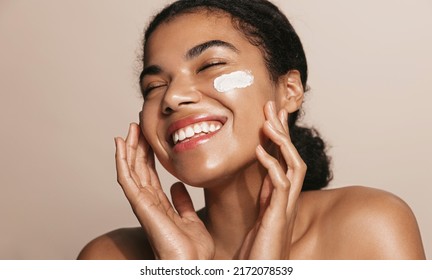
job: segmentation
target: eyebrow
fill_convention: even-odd
[[[220,40],[211,40],[206,42],[205,42],[193,47],[189,50],[187,52],[185,56],[187,60],[193,59],[194,58],[200,55],[205,51],[210,48],[215,47],[224,47],[232,50],[233,51],[238,53],[239,51],[235,46],[227,42]]]
[[[146,75],[156,75],[162,72],[162,70],[159,66],[155,65],[151,65],[143,69],[143,71],[141,73],[139,78],[140,82],[141,82]]]
[[[213,47],[224,47],[229,49],[237,53],[240,51],[235,47],[235,46],[230,43],[220,40],[210,40],[195,46],[190,49],[186,52],[185,57],[188,60],[195,58],[200,55],[205,51]],[[162,68],[156,65],[151,65],[145,68],[144,68],[139,77],[140,81],[141,82],[146,75],[156,75],[162,72]]]

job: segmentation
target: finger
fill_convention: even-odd
[[[135,123],[131,123],[129,126],[128,134],[125,141],[126,143],[127,160],[129,167],[131,170],[135,170],[135,166],[136,154],[138,144],[139,134],[136,127],[137,126]]]
[[[279,146],[282,156],[288,167],[286,175],[291,183],[291,191],[294,195],[290,195],[290,202],[289,204],[291,208],[300,193],[303,183],[307,167],[306,165],[300,156],[297,150],[292,143],[287,133],[282,132],[275,129],[270,125],[266,121],[263,131],[273,142]]]
[[[270,202],[271,197],[273,189],[273,186],[271,180],[269,176],[265,176],[261,189],[260,195],[259,206],[259,213],[258,217],[261,219]]]
[[[286,133],[290,136],[289,134],[288,119],[288,114],[285,109],[279,110],[278,117]]]
[[[138,175],[143,186],[155,186],[159,188],[160,185],[158,180],[153,179],[152,175],[152,171],[155,167],[154,161],[153,152],[144,137],[142,133],[140,128],[136,124],[136,128],[138,135],[138,142],[136,148],[136,153],[135,164]]]
[[[160,183],[156,170],[155,162],[154,153],[151,147],[148,143],[144,136],[140,127],[138,127],[139,133],[139,137],[138,150],[139,154],[137,154],[137,158],[140,162],[140,164],[143,164],[148,167],[150,171],[149,173],[152,185],[156,184],[160,186],[159,181]]]
[[[141,186],[146,186],[151,182],[143,182],[140,177],[140,173],[144,171],[137,168],[137,152],[140,134],[140,129],[136,123],[130,123],[128,134],[125,141],[126,143],[126,148],[127,160],[132,178]]]
[[[285,109],[281,109],[278,114],[276,114],[276,110],[274,102],[270,101],[266,103],[265,109],[266,123],[270,126],[276,131],[277,131],[282,134],[286,134],[289,141],[291,141],[290,139],[288,127],[288,118]],[[287,165],[285,161],[282,156],[278,153],[278,158],[281,165],[284,170],[287,170]]]
[[[138,144],[136,149],[136,153],[135,170],[138,177],[142,186],[154,189],[153,193],[157,195],[165,212],[171,211],[172,207],[169,201],[162,188],[155,166],[154,154],[153,151],[142,133],[141,129],[138,125],[134,124],[135,128],[139,134],[138,140]]]
[[[289,167],[294,168],[299,168],[303,167],[304,163],[297,150],[294,146],[292,142],[290,141],[289,134],[282,132],[277,130],[267,122],[264,125],[263,130],[266,136],[276,144],[278,145],[283,156]]]
[[[173,204],[179,215],[183,218],[185,218],[193,220],[197,219],[198,217],[195,211],[192,200],[183,183],[179,182],[176,183],[171,186],[171,193]]]
[[[278,118],[282,125],[284,134],[285,134],[289,142],[291,142],[290,133],[289,135],[288,119],[288,115],[284,108],[281,110],[280,110],[278,114]],[[287,170],[288,168],[287,164],[284,158],[279,154],[279,159],[284,170]]]
[[[264,110],[265,115],[266,119],[272,127],[273,126],[276,130],[280,130],[281,132],[285,131],[284,127],[280,119],[276,113],[276,109],[275,105],[273,101],[270,101],[266,103]]]
[[[147,152],[146,151],[147,159],[147,166],[149,167],[149,171],[152,184],[152,186],[154,186],[160,189],[161,189],[160,180],[158,174],[156,170],[155,162],[154,153],[151,147],[149,145]],[[145,140],[143,136],[143,140],[145,143]]]
[[[147,142],[138,124],[134,123],[131,123],[127,139],[126,138],[127,148],[127,155],[128,163],[132,172],[131,171],[131,175],[139,180],[142,186],[154,186],[159,188],[160,184],[159,179],[155,170],[155,164],[153,151]]]
[[[273,157],[266,152],[260,144],[256,150],[256,154],[258,159],[263,166],[268,170],[268,174],[270,179],[273,186],[273,190],[271,195],[269,207],[273,209],[277,215],[285,214],[286,208],[287,206],[289,193],[291,184],[286,175],[284,171],[280,165],[278,160]]]
[[[288,205],[288,209],[290,212],[293,208],[302,189],[307,168],[307,167],[297,150],[290,140],[286,139],[280,147],[281,153],[288,167],[287,173],[287,177],[291,183],[291,187]]]
[[[289,221],[290,221],[286,211],[288,200],[290,187],[290,183],[284,171],[277,160],[266,152],[261,146],[258,146],[256,151],[257,157],[263,166],[267,168],[269,177],[274,188],[271,195],[269,204],[262,217],[261,223],[256,235],[254,242],[255,243],[250,252],[249,258],[252,259],[258,258],[263,259],[279,259],[283,258],[287,242],[287,233]]]
[[[132,176],[129,167],[127,160],[126,149],[126,144],[124,140],[119,137],[115,137],[116,151],[115,157],[116,161],[117,180],[124,192],[126,196],[130,201],[139,191],[139,185]]]

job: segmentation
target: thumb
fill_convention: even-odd
[[[197,215],[194,208],[192,200],[183,183],[179,182],[175,182],[171,187],[171,195],[173,204],[178,213],[182,218],[186,218],[193,219],[197,218]]]

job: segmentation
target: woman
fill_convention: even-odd
[[[407,205],[395,196],[375,189],[354,186],[330,190],[319,190],[328,184],[331,174],[324,144],[315,131],[298,126],[296,122],[302,104],[307,82],[307,65],[301,42],[285,16],[272,4],[264,0],[180,0],[167,7],[154,18],[145,33],[143,69],[140,79],[144,102],[140,116],[140,125],[131,123],[126,140],[116,138],[116,161],[118,180],[142,227],[117,230],[98,237],[87,245],[79,255],[80,259],[391,259],[425,259],[420,235],[414,216]],[[162,190],[154,165],[154,154],[169,172],[187,184],[204,189],[206,207],[196,213],[184,185],[179,182],[171,187],[172,206]]]

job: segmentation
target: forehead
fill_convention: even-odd
[[[211,40],[221,40],[230,42],[236,45],[250,44],[245,35],[233,26],[233,22],[231,16],[223,12],[205,11],[195,11],[197,12],[187,13],[176,16],[168,21],[161,23],[154,31],[148,39],[145,46],[144,55],[144,62],[147,62],[156,56],[168,53],[186,53],[188,49],[200,43]]]

